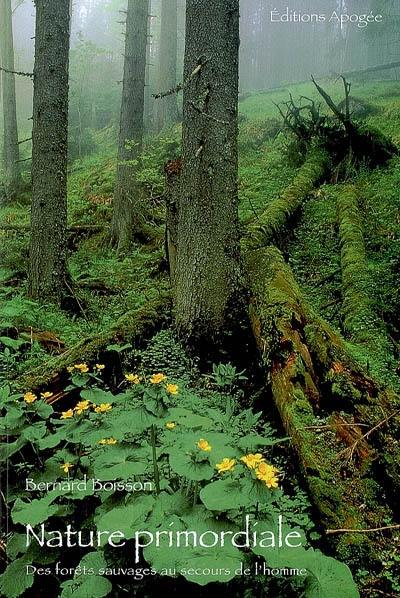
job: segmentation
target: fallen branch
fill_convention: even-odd
[[[67,232],[100,232],[104,230],[105,226],[101,225],[72,225],[67,228]],[[0,224],[0,231],[27,231],[27,233],[31,229],[30,225],[6,224]]]
[[[47,360],[45,368],[42,364],[18,378],[16,382],[21,389],[28,389],[35,390],[45,386],[54,385],[56,390],[59,382],[65,374],[66,368],[78,362],[94,359],[100,351],[104,351],[107,345],[113,342],[120,342],[144,337],[166,317],[165,313],[169,303],[169,295],[163,295],[155,299],[148,301],[144,306],[126,313],[114,323],[111,327],[85,339],[56,356]]]
[[[392,525],[374,528],[366,529],[349,529],[345,528],[341,529],[329,529],[325,530],[326,535],[330,535],[342,533],[366,533],[379,532],[383,531],[390,530],[400,529],[400,525],[396,524],[397,525]]]
[[[365,529],[375,528],[386,517],[392,517],[391,506],[388,501],[389,489],[396,495],[400,490],[400,454],[397,438],[400,429],[399,398],[389,389],[370,377],[349,353],[345,342],[327,323],[315,313],[303,296],[290,269],[277,249],[270,247],[247,251],[245,255],[252,298],[250,309],[251,323],[272,396],[286,432],[290,437],[313,502],[319,513],[322,524],[329,529],[351,527]],[[338,457],[344,446],[353,446],[355,442],[354,459],[350,464]],[[332,426],[334,432],[327,443],[323,434],[318,434],[319,426],[315,418],[322,418],[321,425]],[[341,546],[345,552],[349,548],[349,543],[339,541],[337,548],[340,557]],[[369,543],[366,549],[372,553],[380,548]],[[360,430],[368,425],[367,436]],[[385,427],[382,418],[392,423]]]
[[[330,160],[327,152],[318,148],[310,150],[310,151],[304,163],[300,168],[293,182],[281,195],[277,200],[271,202],[262,213],[258,215],[257,220],[252,222],[248,228],[247,234],[243,240],[244,247],[248,249],[254,249],[269,245],[283,232],[289,221],[300,207],[305,199],[324,177],[329,170]]]
[[[25,72],[17,71],[6,69],[4,67],[0,67],[0,71],[10,74],[32,78],[34,77],[34,73],[29,73]]]

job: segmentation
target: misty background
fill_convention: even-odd
[[[241,0],[240,93],[277,87],[310,79],[311,74],[317,77],[331,76],[393,62],[400,59],[400,10],[398,0],[277,0]],[[70,65],[70,159],[89,154],[96,149],[92,132],[116,126],[118,121],[122,85],[124,28],[126,0],[73,0]],[[147,64],[147,80],[145,104],[145,122],[148,133],[154,131],[155,122],[153,93],[161,92],[159,81],[159,48],[161,0],[151,0],[148,35]],[[33,71],[35,15],[33,0],[14,0],[13,5],[13,18],[16,71]],[[287,10],[302,14],[325,14],[328,18],[333,12],[363,15],[372,13],[384,15],[382,23],[373,23],[362,29],[355,24],[340,26],[334,22],[305,23],[271,22],[271,10],[281,14]],[[16,80],[18,118],[21,138],[30,136],[32,109],[32,79],[18,76]],[[185,0],[178,0],[177,51],[177,84],[182,80],[185,28]],[[400,72],[399,68],[365,74],[366,79],[398,79]]]

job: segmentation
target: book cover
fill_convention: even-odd
[[[0,462],[0,598],[27,598],[148,598],[170,592],[190,593],[193,597],[393,598],[400,595],[399,447],[400,237],[400,5],[393,0],[0,0]]]

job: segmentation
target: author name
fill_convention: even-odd
[[[82,492],[97,492],[101,491],[112,492],[118,491],[133,492],[152,492],[154,489],[154,484],[149,481],[134,481],[130,482],[114,481],[104,481],[94,478],[89,478],[85,475],[82,479],[72,480],[71,479],[59,481],[45,482],[35,482],[32,478],[27,478],[25,482],[25,491],[58,491],[67,493]]]

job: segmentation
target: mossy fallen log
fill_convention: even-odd
[[[318,147],[313,147],[309,152],[304,163],[299,169],[298,173],[291,185],[289,185],[279,198],[267,205],[266,209],[249,225],[246,235],[243,240],[244,247],[249,248],[256,248],[268,245],[275,241],[284,230],[288,224],[290,220],[301,206],[304,200],[327,174],[330,166],[330,160],[328,152]]]
[[[322,525],[326,528],[361,528],[379,527],[384,519],[393,516],[387,494],[400,490],[398,433],[400,428],[399,401],[395,394],[368,376],[349,353],[345,342],[326,322],[315,314],[302,295],[290,269],[278,249],[270,247],[248,252],[246,256],[252,298],[250,312],[253,330],[268,377],[273,398],[286,431],[290,435],[312,499],[319,512]],[[335,539],[337,553],[348,562],[358,554],[372,561],[378,554],[380,540],[372,544],[367,534],[346,534]]]
[[[357,188],[353,185],[349,184],[337,187],[337,213],[341,250],[342,290],[343,301],[342,306],[344,330],[354,342],[369,344],[373,353],[377,353],[383,363],[390,363],[393,349],[388,339],[383,321],[375,313],[370,291],[371,283],[369,279],[363,230],[362,217],[358,205],[358,195]]]
[[[96,335],[85,338],[75,345],[68,348],[62,353],[48,360],[45,365],[41,365],[21,376],[16,380],[17,386],[23,390],[37,390],[50,384],[57,385],[66,372],[66,368],[78,362],[88,361],[97,357],[98,353],[104,351],[109,344],[116,343],[131,342],[135,339],[143,339],[167,317],[167,310],[170,300],[169,295],[166,293],[155,299],[150,300],[143,306],[128,312],[121,317],[109,328],[100,332]]]

